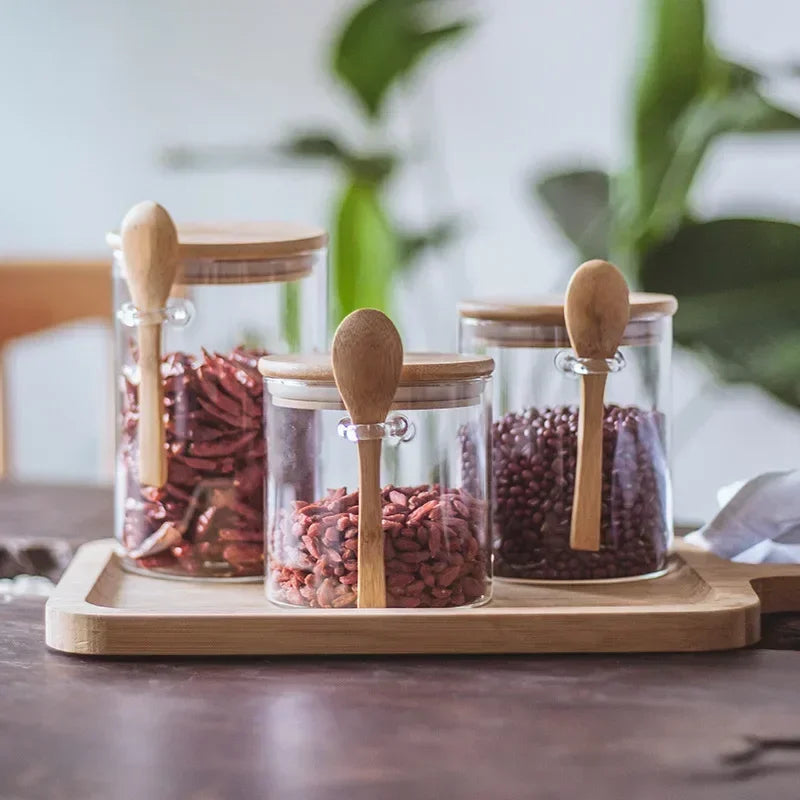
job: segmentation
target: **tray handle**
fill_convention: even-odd
[[[793,612],[800,612],[800,564],[737,564],[739,574],[750,583],[760,600],[762,613]]]

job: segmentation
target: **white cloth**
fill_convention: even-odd
[[[724,487],[717,493],[721,509],[709,523],[686,537],[686,541],[733,561],[745,563],[800,563],[800,470],[765,473],[750,480]]]

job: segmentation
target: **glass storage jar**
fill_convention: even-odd
[[[268,433],[266,549],[266,593],[271,601],[286,606],[347,608],[356,606],[358,571],[358,455],[355,443],[364,438],[382,438],[382,524],[385,534],[387,607],[415,608],[473,606],[490,600],[491,572],[488,450],[492,359],[454,355],[406,354],[394,403],[383,425],[351,425],[335,383],[329,356],[265,357],[259,363],[265,382]]]
[[[168,479],[162,487],[140,484],[138,458],[138,400],[137,327],[143,317],[132,304],[118,232],[106,237],[113,250],[114,302],[116,312],[117,440],[116,444],[115,529],[127,568],[152,574],[201,578],[257,579],[263,576],[263,497],[265,443],[261,377],[256,364],[263,354],[325,349],[326,334],[326,232],[313,227],[286,223],[259,223],[243,225],[178,226],[178,272],[166,307],[157,312],[161,326],[161,371]]]
[[[563,298],[551,297],[522,301],[467,301],[460,304],[459,348],[462,352],[491,355],[496,362],[492,438],[494,567],[497,577],[542,580],[605,580],[657,575],[664,571],[673,536],[670,473],[668,455],[669,438],[672,317],[678,306],[673,296],[630,293],[630,320],[615,358],[604,361],[577,358],[571,350],[565,325]],[[603,440],[601,547],[597,553],[570,549],[570,529],[576,466],[580,375],[607,372]]]

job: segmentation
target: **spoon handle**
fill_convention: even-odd
[[[598,551],[600,546],[603,437],[604,395],[606,380],[606,374],[582,375],[581,382],[581,401],[578,431],[578,450],[570,536],[570,547],[575,550]]]
[[[167,477],[166,454],[163,445],[165,439],[163,413],[163,387],[160,374],[161,352],[161,324],[140,324],[138,331],[139,363],[140,374],[139,397],[139,423],[138,430],[140,483],[150,486],[161,487],[166,483]]]
[[[357,595],[359,608],[386,608],[386,599],[384,552],[384,535],[381,522],[382,518],[380,481],[380,462],[382,441],[378,439],[358,441],[359,467],[359,515],[358,538],[358,590]]]

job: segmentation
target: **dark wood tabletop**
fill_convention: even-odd
[[[714,654],[544,657],[268,658],[211,660],[90,660],[48,652],[44,645],[43,599],[0,596],[0,799],[5,800],[138,800],[272,798],[401,800],[496,798],[614,798],[791,798],[800,797],[800,651],[761,648]],[[79,540],[109,535],[111,525],[110,491],[24,487],[0,484],[0,541]],[[768,622],[769,647],[800,647],[798,618],[784,615]]]

